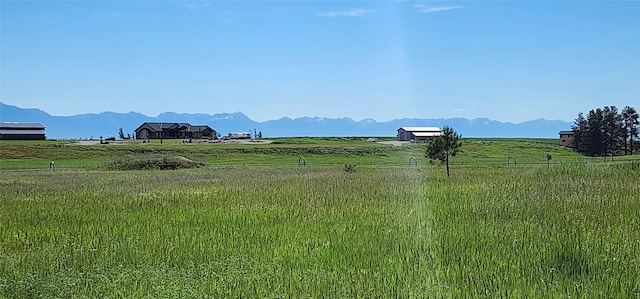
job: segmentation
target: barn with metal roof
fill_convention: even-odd
[[[0,125],[0,140],[45,140],[45,126],[41,123],[10,122],[2,122]]]
[[[437,127],[402,127],[397,130],[397,141],[424,141],[434,137],[442,135],[441,129]]]

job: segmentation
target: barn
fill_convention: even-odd
[[[428,140],[434,137],[442,135],[441,129],[437,127],[402,127],[397,130],[397,141],[409,141],[420,142]]]
[[[41,123],[10,122],[2,122],[0,125],[0,140],[46,140],[45,131],[45,126]]]

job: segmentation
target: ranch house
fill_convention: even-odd
[[[560,131],[559,134],[559,144],[562,146],[569,147],[573,147],[574,136],[574,132],[572,131]]]
[[[2,122],[0,125],[0,140],[45,140],[45,126],[41,123],[34,123],[12,122]]]
[[[185,139],[197,137],[197,132],[199,132],[201,138],[216,138],[217,136],[216,131],[206,125],[192,125],[188,123],[175,123],[153,122],[145,122],[135,130],[136,139]]]
[[[441,129],[437,127],[402,127],[397,130],[397,141],[410,141],[419,142],[428,140],[434,137],[442,135]]]

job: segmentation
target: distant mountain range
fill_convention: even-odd
[[[154,117],[135,112],[123,113],[105,112],[97,114],[82,114],[70,116],[53,116],[41,110],[31,108],[27,109],[0,103],[0,122],[39,122],[45,124],[47,138],[92,138],[117,136],[120,127],[126,133],[133,135],[134,130],[144,122],[185,122],[194,125],[208,125],[224,136],[229,132],[260,131],[264,137],[325,136],[339,137],[341,136],[376,137],[395,136],[398,128],[405,126],[434,126],[441,127],[448,125],[464,137],[502,137],[525,138],[556,138],[560,130],[569,130],[574,123],[564,121],[540,119],[515,124],[482,118],[470,119],[461,118],[437,119],[426,119],[406,118],[380,122],[370,119],[358,121],[348,118],[334,118],[304,117],[293,119],[287,117],[261,122],[254,121],[242,113],[198,114],[183,114],[166,112]]]

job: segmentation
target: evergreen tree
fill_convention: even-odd
[[[635,108],[629,106],[625,106],[622,111],[622,117],[625,140],[624,139],[625,149],[625,154],[633,154],[634,150],[634,137],[638,137],[639,130],[638,127],[640,124],[639,115]],[[629,151],[626,150],[629,146]],[[629,142],[626,142],[628,138]]]
[[[606,106],[603,108],[598,108],[594,110],[590,110],[586,118],[583,113],[579,113],[572,128],[574,135],[574,145],[577,151],[587,155],[596,156],[596,155],[603,156],[614,153],[622,149],[622,145],[626,143],[627,135],[628,130],[626,128],[623,115],[618,113],[618,109],[614,106]]]
[[[125,139],[125,135],[124,135],[122,127],[120,127],[119,130],[119,138],[121,139]]]
[[[588,150],[587,142],[588,138],[587,130],[588,126],[588,122],[581,111],[576,119],[573,127],[572,125],[572,130],[574,134],[573,146],[577,151],[585,154]]]
[[[621,149],[621,145],[625,138],[625,136],[623,128],[622,117],[615,106],[605,106],[603,110],[603,127],[604,145],[603,143],[604,150],[603,154],[607,155],[617,150]]]
[[[447,176],[451,175],[450,174],[449,165],[449,156],[455,156],[462,145],[461,140],[461,136],[455,132],[451,127],[445,126],[442,131],[442,135],[435,137],[428,143],[426,151],[426,156],[432,159],[437,159],[446,164],[446,168]]]

